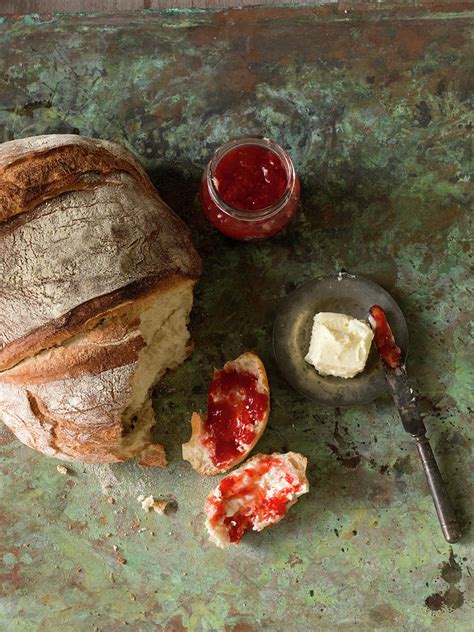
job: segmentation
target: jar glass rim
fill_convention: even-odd
[[[236,219],[248,222],[257,221],[270,218],[279,213],[285,206],[293,193],[295,188],[296,176],[293,164],[289,156],[283,148],[275,142],[264,136],[252,135],[238,137],[226,142],[217,149],[208,165],[206,172],[207,185],[211,198],[221,211],[230,216]],[[287,184],[283,195],[273,204],[257,211],[247,212],[234,207],[223,200],[219,193],[215,184],[214,177],[217,166],[225,155],[236,148],[249,145],[254,146],[260,146],[274,152],[281,160],[287,175]]]

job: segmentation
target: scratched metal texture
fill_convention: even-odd
[[[193,357],[156,389],[155,408],[170,464],[166,471],[146,471],[132,463],[110,466],[70,465],[66,476],[56,471],[57,462],[23,447],[3,425],[1,432],[0,630],[5,631],[240,631],[471,631],[474,619],[470,565],[473,485],[471,452],[472,428],[468,336],[472,200],[470,187],[473,68],[472,17],[463,6],[450,3],[443,8],[379,8],[362,12],[332,7],[136,13],[113,15],[39,16],[5,19],[0,23],[0,140],[57,132],[79,133],[121,142],[140,156],[165,200],[190,224],[205,267],[197,292],[191,327],[196,347]],[[300,398],[280,378],[271,353],[272,322],[279,301],[302,281],[343,268],[376,280],[392,293],[408,318],[411,340],[408,369],[419,392],[431,440],[465,532],[464,542],[450,547],[443,540],[416,454],[387,395],[367,406],[330,410]],[[188,438],[190,412],[205,408],[206,384],[213,368],[247,349],[256,349],[268,368],[272,397],[272,416],[258,451],[297,450],[308,456],[311,491],[292,508],[286,521],[259,534],[248,534],[240,547],[223,552],[207,541],[202,505],[216,479],[202,479],[180,458],[180,444]],[[290,152],[302,181],[302,206],[290,229],[268,242],[253,244],[234,243],[216,233],[202,220],[196,196],[200,174],[215,147],[230,137],[250,132],[270,135]],[[142,512],[137,495],[174,498],[176,506],[168,516]]]

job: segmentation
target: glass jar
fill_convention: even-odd
[[[201,184],[200,197],[203,212],[212,225],[224,234],[234,239],[243,240],[263,239],[274,235],[286,226],[296,212],[300,195],[300,184],[289,156],[278,144],[264,137],[249,136],[234,139],[219,147],[205,170]]]

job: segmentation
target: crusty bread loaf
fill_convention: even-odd
[[[192,433],[188,442],[182,445],[183,458],[191,463],[192,467],[200,474],[204,476],[211,476],[225,472],[242,462],[252,450],[264,432],[269,417],[270,409],[269,386],[265,368],[259,357],[252,352],[245,352],[233,361],[227,362],[224,366],[224,371],[234,370],[240,373],[245,373],[255,376],[257,389],[260,393],[267,395],[267,405],[263,418],[254,420],[256,433],[254,439],[248,444],[239,446],[240,450],[235,458],[219,466],[215,465],[212,458],[212,446],[206,443],[206,418],[196,412],[192,413],[191,424]],[[219,372],[215,371],[214,375]]]
[[[155,419],[148,396],[150,388],[167,370],[176,368],[191,352],[187,323],[192,304],[192,289],[200,273],[200,260],[191,243],[188,228],[162,201],[136,158],[128,150],[113,143],[70,135],[53,135],[8,142],[0,146],[0,256],[0,416],[24,443],[49,455],[90,462],[122,460],[140,453],[150,444],[150,429]],[[157,446],[148,451],[147,465],[153,452],[159,465],[166,461]]]
[[[306,474],[307,459],[299,453],[289,452],[285,454],[274,453],[269,455],[259,453],[247,461],[240,467],[223,478],[215,490],[208,496],[205,507],[206,515],[206,526],[212,542],[222,549],[232,544],[238,544],[243,534],[250,529],[260,531],[269,526],[278,523],[301,495],[308,492],[309,486]]]

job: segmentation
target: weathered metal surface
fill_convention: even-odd
[[[2,428],[0,629],[5,630],[241,630],[472,630],[473,610],[469,598],[472,493],[468,329],[471,200],[467,183],[472,149],[470,109],[473,76],[470,16],[453,8],[447,13],[416,9],[358,15],[326,9],[258,9],[220,13],[145,13],[115,16],[39,17],[5,20],[1,26],[0,124],[2,140],[35,134],[66,131],[112,139],[127,145],[142,158],[164,198],[190,223],[205,264],[192,321],[196,350],[191,360],[163,381],[156,394],[156,410],[171,466],[165,471],[144,471],[133,464],[105,467],[72,465],[67,476],[56,472],[56,463],[24,447]],[[412,440],[404,433],[389,394],[370,405],[338,410],[322,408],[292,392],[279,375],[271,355],[272,322],[279,300],[301,282],[343,268],[358,271],[391,291],[408,319],[410,334],[409,372],[420,391],[429,434],[466,534],[462,543],[451,548],[444,542]],[[180,458],[180,443],[188,437],[190,412],[205,406],[206,383],[213,367],[249,348],[257,349],[268,366],[274,409],[259,451],[294,449],[309,456],[311,491],[279,526],[246,537],[241,547],[224,552],[209,544],[203,526],[203,501],[215,481],[199,478]],[[235,244],[216,234],[202,219],[195,199],[200,172],[213,149],[230,136],[258,131],[273,137],[291,153],[303,183],[302,210],[286,233],[262,244]],[[144,513],[135,497],[141,494],[170,495],[177,500],[177,510],[166,517]]]

